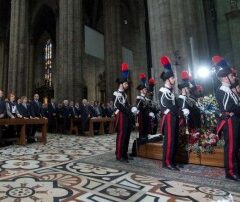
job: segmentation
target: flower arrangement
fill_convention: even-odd
[[[218,104],[215,97],[211,95],[207,96],[206,96],[200,100],[199,100],[198,104],[200,109],[201,109],[202,117],[202,123],[203,127],[208,128],[216,127],[218,121],[217,120],[219,116],[220,112],[218,106]]]
[[[187,151],[192,152],[197,154],[204,153],[213,153],[215,147],[221,147],[221,149],[224,145],[224,141],[221,139],[220,141],[218,135],[215,134],[212,130],[208,129],[201,129],[190,134],[189,137],[189,143],[186,148]]]

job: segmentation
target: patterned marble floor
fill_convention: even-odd
[[[45,146],[40,143],[31,144],[25,147],[15,146],[0,148],[0,202],[55,202],[59,201],[63,202],[100,201],[144,201],[149,202],[154,201],[169,201],[167,202],[179,201],[240,201],[240,193],[222,189],[210,187],[193,183],[187,183],[184,181],[172,180],[166,175],[159,177],[146,175],[136,169],[129,170],[128,166],[138,168],[132,163],[127,165],[121,164],[121,166],[115,163],[114,157],[104,165],[99,165],[100,158],[114,155],[115,143],[115,135],[111,135],[91,137],[68,136],[53,134],[49,134],[48,138],[48,142]],[[87,159],[92,163],[86,163]]]

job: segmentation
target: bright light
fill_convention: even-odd
[[[199,68],[198,66],[197,75],[198,77],[203,78],[208,78],[210,75],[210,69],[208,67],[204,66],[200,66]]]

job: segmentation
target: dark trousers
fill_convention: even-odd
[[[122,158],[127,159],[128,157],[128,150],[130,137],[131,129],[131,123],[128,115],[124,114],[121,112],[119,112],[118,115],[118,130],[116,142],[116,156],[117,160],[120,160]]]
[[[81,132],[84,132],[89,130],[89,124],[90,118],[88,117],[82,117],[81,122]]]
[[[26,128],[25,128],[27,139],[30,139],[32,134],[32,125],[26,125]]]
[[[69,131],[70,125],[70,119],[67,117],[59,117],[58,121],[61,126],[60,132],[64,134],[65,134]]]
[[[178,118],[170,113],[169,112],[166,116],[163,127],[164,142],[163,143],[163,166],[174,166],[175,164],[175,158],[177,149],[178,141]]]
[[[139,137],[142,138],[146,138],[150,132],[150,121],[148,113],[146,114],[142,112],[141,111],[138,115],[139,129]]]
[[[36,125],[32,125],[31,127],[31,131],[29,136],[28,137],[29,139],[30,137],[30,139],[35,137],[35,133],[37,132],[38,126]]]
[[[240,145],[239,140],[240,136],[239,131],[240,133],[240,118],[234,116],[230,118],[229,118],[226,123],[223,130],[224,138],[225,142],[224,149],[224,158],[225,174],[231,176],[240,174],[239,173],[239,153]]]
[[[48,131],[51,132],[56,132],[57,130],[57,128],[56,121],[57,123],[56,116],[49,116],[48,121]]]

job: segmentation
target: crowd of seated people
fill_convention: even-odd
[[[37,119],[41,118],[48,119],[48,132],[54,132],[69,133],[70,121],[72,118],[80,120],[78,127],[81,134],[84,134],[88,129],[89,120],[92,118],[101,117],[110,117],[114,116],[114,109],[112,101],[106,104],[101,103],[101,105],[98,101],[88,102],[85,98],[81,102],[75,101],[63,100],[62,102],[56,103],[54,99],[51,99],[48,104],[42,104],[39,100],[39,94],[34,94],[33,100],[30,100],[25,96],[18,98],[11,92],[5,99],[4,94],[0,89],[0,119],[6,118],[13,119],[19,118],[26,119]],[[0,138],[18,137],[19,133],[19,126],[0,126]],[[31,143],[35,142],[35,134],[38,128],[36,125],[27,125],[26,132],[27,142]],[[93,127],[98,127],[97,124]]]

